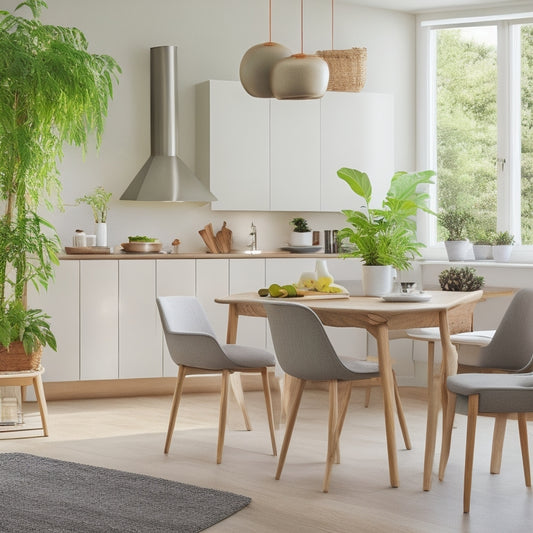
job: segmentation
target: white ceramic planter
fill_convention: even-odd
[[[466,240],[462,241],[445,241],[445,246],[449,261],[462,261],[467,259],[468,254],[470,246],[470,242]]]
[[[362,288],[364,296],[383,296],[392,292],[394,279],[396,275],[396,271],[390,265],[384,266],[376,266],[362,265]]]
[[[289,238],[289,246],[312,246],[312,232],[291,232]]]
[[[492,245],[492,252],[494,260],[498,262],[508,262],[510,258],[512,251],[513,245]]]
[[[477,260],[487,260],[492,259],[492,245],[479,245],[474,244],[473,247],[474,258]]]

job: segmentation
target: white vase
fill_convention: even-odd
[[[312,232],[290,232],[289,243],[292,246],[312,246]]]
[[[492,252],[494,260],[498,262],[505,262],[509,261],[512,251],[513,245],[492,245]]]
[[[445,246],[449,261],[462,261],[467,259],[468,254],[470,246],[470,242],[466,240],[460,241],[445,241]]]
[[[96,223],[96,227],[95,231],[96,237],[96,246],[107,246],[107,223],[99,222],[101,223]]]
[[[363,294],[366,296],[381,296],[392,293],[393,285],[396,272],[390,265],[382,266],[376,266],[362,265],[362,284]]]
[[[320,260],[316,260],[315,270],[317,278],[325,277],[329,277],[333,278],[329,272],[327,265],[327,260],[323,259],[318,259]]]

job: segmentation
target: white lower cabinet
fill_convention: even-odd
[[[160,377],[163,371],[162,348],[162,340],[156,303],[156,260],[119,260],[119,267],[119,322],[118,326],[119,336],[119,378],[139,378]]]
[[[86,380],[115,379],[119,377],[118,347],[119,343],[119,318],[118,277],[119,261],[99,260],[80,261],[80,284],[79,288],[80,306],[79,311],[80,323],[80,380]]]
[[[51,328],[56,338],[57,344],[57,353],[48,347],[43,350],[42,363],[45,369],[43,379],[50,381],[75,381],[80,379],[80,317],[79,313],[80,299],[80,261],[62,261],[55,271],[55,279],[50,283],[47,291],[42,290],[38,293],[32,285],[28,285],[28,307],[41,309],[51,317]]]

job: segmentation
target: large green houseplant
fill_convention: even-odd
[[[396,172],[391,179],[390,187],[380,208],[371,208],[372,186],[367,174],[356,169],[342,168],[337,173],[350,187],[354,193],[362,199],[364,203],[358,210],[342,210],[351,226],[341,229],[338,234],[340,240],[347,239],[353,246],[353,250],[346,255],[361,258],[364,267],[384,267],[384,276],[390,280],[392,276],[391,269],[408,270],[412,260],[421,255],[419,250],[425,245],[417,240],[415,215],[420,210],[433,214],[428,205],[428,194],[419,190],[419,185],[432,183],[433,170],[413,173]],[[365,290],[366,295],[380,295],[390,291],[390,283],[382,289]],[[365,285],[365,275],[367,269],[363,271],[363,285]]]
[[[46,289],[52,277],[60,246],[56,231],[39,213],[42,207],[61,206],[58,164],[62,157],[65,142],[86,149],[91,131],[95,131],[97,146],[100,142],[109,100],[112,96],[113,84],[120,69],[111,56],[90,54],[87,50],[88,44],[82,32],[77,29],[43,24],[39,19],[42,9],[48,6],[43,0],[27,0],[18,5],[12,14],[6,11],[0,11],[0,205],[4,208],[0,220],[0,359],[21,346],[27,355],[47,345],[56,349],[56,342],[50,329],[49,318],[43,311],[26,308],[26,285],[31,282],[36,288]],[[17,11],[28,8],[30,17],[18,16]]]

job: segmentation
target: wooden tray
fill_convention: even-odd
[[[307,300],[314,299],[330,299],[349,298],[351,294],[347,293],[323,293],[316,291],[310,291],[302,290],[298,289],[298,293],[301,294],[303,293],[303,296],[289,298],[291,299],[298,300],[303,299]]]
[[[65,247],[66,254],[110,254],[110,248],[103,246],[89,246],[85,247]]]

